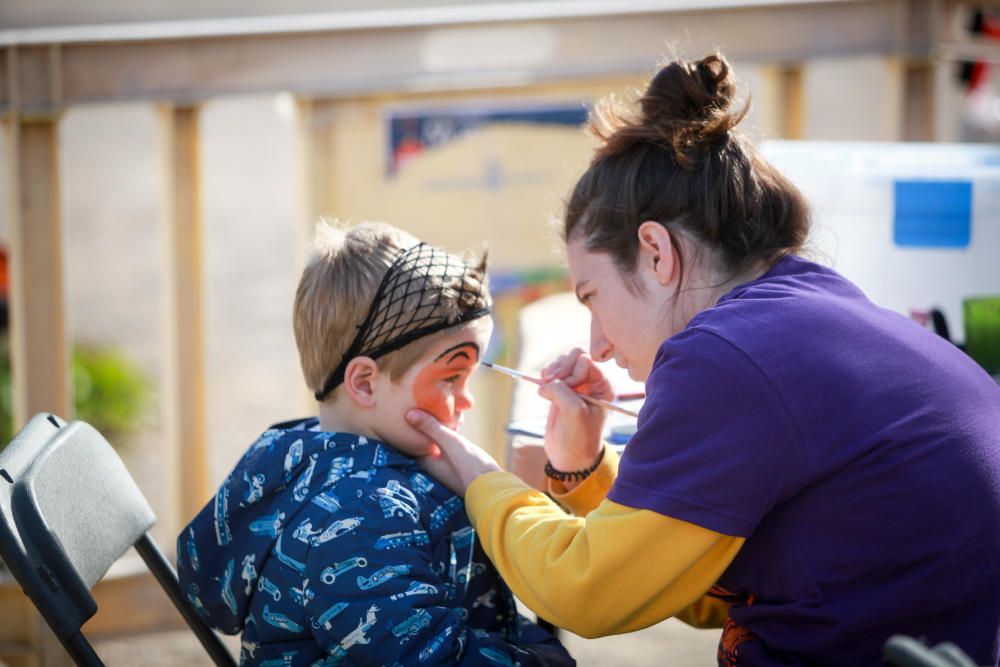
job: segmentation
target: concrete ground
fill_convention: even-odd
[[[626,635],[590,640],[563,632],[562,639],[581,667],[648,667],[667,665],[674,667],[703,667],[715,664],[715,653],[719,630],[696,630],[672,619],[653,627]],[[137,665],[148,667],[210,667],[210,662],[193,634],[183,631],[177,631],[99,642],[96,647],[98,653],[109,667],[131,667]],[[227,637],[227,641],[235,655],[239,642]]]

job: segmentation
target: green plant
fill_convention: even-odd
[[[137,430],[150,399],[149,380],[137,367],[119,352],[111,348],[93,345],[74,345],[72,364],[72,382],[75,418],[87,421],[103,434],[116,447],[125,442],[125,436]],[[13,436],[12,386],[8,335],[4,334],[0,338],[0,450]]]

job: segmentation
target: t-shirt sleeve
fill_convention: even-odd
[[[748,537],[770,509],[800,489],[808,473],[800,436],[784,402],[762,369],[737,347],[714,333],[694,327],[675,336],[661,346],[647,384],[647,399],[640,413],[637,431],[628,443],[619,465],[619,474],[607,497],[620,504],[646,509],[728,535]]]

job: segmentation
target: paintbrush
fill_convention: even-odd
[[[608,401],[596,398],[583,394],[577,394],[585,402],[630,416],[635,418],[639,417],[637,413],[626,409]],[[485,366],[499,372],[515,378],[525,380],[538,385],[544,384],[541,380],[516,370],[499,365],[487,362],[480,362]]]

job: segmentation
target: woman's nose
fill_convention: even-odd
[[[612,346],[605,336],[603,331],[596,317],[592,315],[591,320],[590,343],[590,355],[593,360],[600,362],[610,359],[612,355]]]

